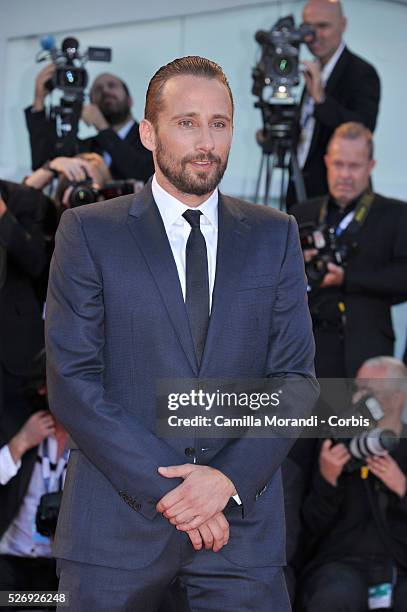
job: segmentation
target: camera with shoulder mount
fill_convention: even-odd
[[[51,80],[46,83],[46,88],[51,92],[54,88],[63,91],[59,106],[53,106],[50,110],[50,117],[56,120],[57,140],[56,149],[57,155],[72,156],[77,153],[75,140],[77,135],[79,118],[80,119],[85,90],[88,84],[88,74],[84,66],[87,61],[96,61],[111,62],[112,50],[107,47],[89,47],[83,54],[79,50],[79,41],[73,37],[68,37],[63,40],[60,50],[56,48],[53,36],[48,35],[41,39],[42,50],[36,57],[37,62],[51,60],[55,66],[55,71]]]
[[[303,24],[296,28],[293,16],[289,15],[278,20],[269,31],[260,30],[255,33],[255,39],[261,46],[261,58],[252,72],[253,84],[252,93],[262,99],[264,87],[271,86],[273,93],[272,98],[279,99],[286,99],[291,98],[291,88],[299,84],[299,43],[312,42],[315,36],[315,31],[311,26]]]

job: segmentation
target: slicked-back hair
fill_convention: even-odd
[[[357,140],[361,138],[365,140],[368,152],[369,160],[372,160],[374,156],[374,145],[372,132],[365,126],[361,123],[357,122],[348,122],[340,125],[334,132],[329,141],[327,148],[327,152],[328,152],[334,140],[340,138],[351,140]]]
[[[234,109],[234,105],[232,93],[227,79],[221,67],[216,63],[208,59],[197,56],[185,56],[187,57],[178,58],[158,69],[150,81],[146,94],[145,111],[145,118],[153,124],[156,124],[159,111],[163,109],[164,102],[163,97],[163,89],[167,81],[177,76],[192,76],[210,79],[215,79],[222,83],[227,89],[230,99],[232,107],[232,116]]]

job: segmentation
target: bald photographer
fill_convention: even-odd
[[[373,132],[376,126],[381,90],[379,77],[374,67],[366,61],[349,50],[343,39],[347,26],[347,21],[340,0],[307,0],[303,10],[303,22],[315,30],[315,38],[307,44],[315,60],[303,62],[305,85],[302,95],[300,113],[300,139],[297,151],[299,165],[302,170],[306,190],[307,198],[325,195],[327,189],[324,156],[328,142],[335,129],[344,122],[360,122]],[[296,203],[294,185],[290,182],[287,197],[287,209]]]
[[[318,459],[310,492],[303,506],[303,516],[308,534],[313,540],[313,553],[302,575],[298,612],[363,612],[374,609],[404,612],[407,593],[407,508],[406,485],[407,463],[407,427],[402,418],[407,396],[407,369],[403,363],[391,357],[376,357],[365,362],[357,373],[356,386],[351,413],[357,415],[362,408],[375,407],[376,421],[362,443],[360,434],[352,439],[336,439],[335,434],[321,442]]]

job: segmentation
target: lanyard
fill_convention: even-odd
[[[68,459],[68,449],[64,449],[64,453],[59,459],[55,469],[51,469],[51,463],[49,457],[49,449],[48,438],[45,438],[42,444],[42,462],[41,460],[43,478],[46,491],[48,493],[56,489],[55,483],[59,480],[59,485],[57,490],[62,490],[63,480],[63,473],[66,467]]]
[[[335,233],[336,236],[340,236],[346,229],[352,220],[355,214],[354,210],[348,213],[341,221],[337,227]]]
[[[362,194],[362,195],[359,199],[355,209],[349,213],[345,217],[338,226],[335,233],[338,236],[342,234],[347,228],[349,234],[354,234],[361,228],[364,223],[372,205],[374,198],[373,191],[369,190]],[[324,200],[320,209],[319,222],[320,225],[324,225],[326,222],[328,211],[328,203],[329,197],[327,196]]]

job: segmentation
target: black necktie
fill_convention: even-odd
[[[198,363],[200,364],[204,348],[208,326],[209,318],[209,286],[207,253],[205,240],[200,228],[200,217],[202,213],[196,210],[188,210],[182,215],[191,226],[191,230],[186,245],[186,305]]]

